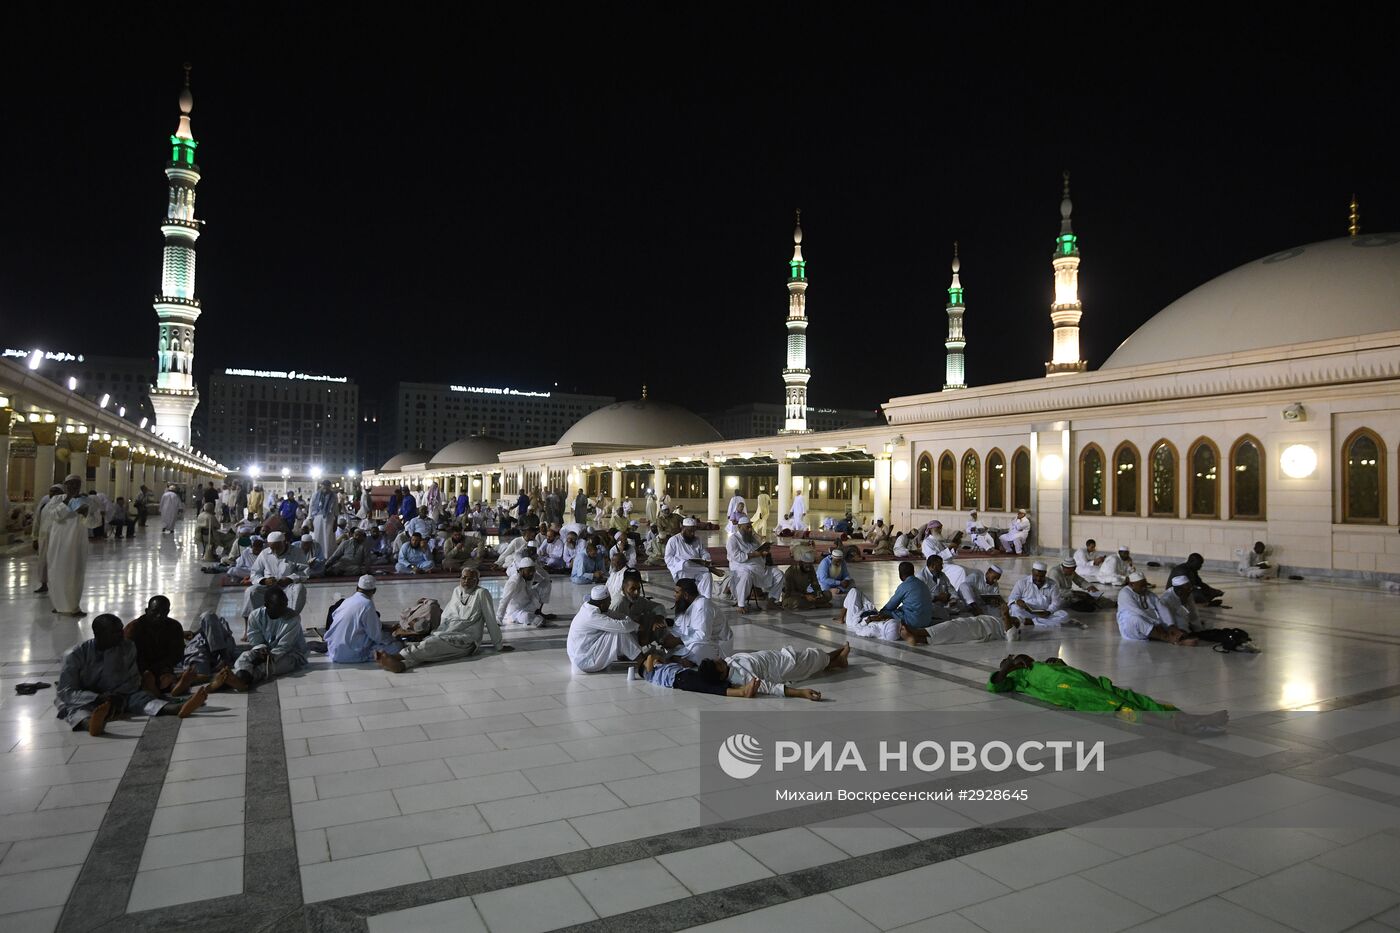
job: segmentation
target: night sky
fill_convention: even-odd
[[[1058,230],[1061,170],[1070,168],[1082,257],[1083,351],[1094,368],[1149,315],[1213,276],[1282,248],[1346,234],[1347,200],[1357,192],[1367,233],[1400,228],[1394,21],[1313,22],[1291,37],[1272,16],[1167,23],[1147,11],[1119,21],[1077,6],[1039,21],[1011,12],[979,21],[860,4],[823,21],[817,4],[719,8],[685,19],[654,7],[581,7],[567,17],[533,6],[508,19],[400,4],[321,12],[194,3],[110,5],[101,12],[6,8],[0,215],[0,316],[7,344],[116,355],[154,355],[166,160],[184,61],[191,60],[200,169],[197,378],[229,365],[351,375],[374,397],[398,379],[549,388],[666,399],[698,409],[782,398],[786,268],[794,207],[804,212],[812,405],[874,409],[887,398],[941,387],[951,242],[961,241],[971,385],[1042,375],[1050,347],[1051,251]]]

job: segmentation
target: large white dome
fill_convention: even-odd
[[[397,472],[407,465],[422,464],[427,463],[432,455],[429,451],[421,449],[414,449],[401,452],[383,464],[379,472]]]
[[[560,439],[559,444],[589,444],[622,446],[634,448],[663,447],[722,440],[721,436],[709,423],[687,410],[675,405],[647,400],[636,400],[616,403],[591,412],[573,425]]]
[[[1400,232],[1325,241],[1282,251],[1220,275],[1173,302],[1138,328],[1102,365],[1104,370],[1333,338],[1358,336],[1400,329]]]
[[[505,441],[483,435],[470,435],[448,444],[431,457],[428,465],[432,468],[493,464],[497,461],[499,453],[508,446]]]

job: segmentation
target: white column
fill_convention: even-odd
[[[96,483],[95,487],[98,492],[111,498],[115,498],[112,492],[111,477],[111,459],[110,454],[103,454],[99,456],[96,472]]]
[[[615,507],[621,504],[623,492],[623,484],[622,471],[620,466],[614,465],[611,475],[611,498],[613,499]]]
[[[873,503],[873,517],[888,523],[890,519],[891,473],[891,459],[877,459],[875,463],[875,471],[871,483],[871,488]]]
[[[0,516],[3,520],[8,521],[10,506],[10,501],[8,497],[8,481],[10,438],[9,428],[10,410],[7,408],[0,411],[0,417],[5,418],[4,433],[0,435]],[[41,495],[36,491],[34,500],[36,504]]]
[[[716,465],[709,465],[707,471],[707,520],[711,522],[719,522],[722,516],[722,497],[720,468]]]
[[[45,444],[39,442],[39,432],[36,430],[36,458],[34,488],[33,493],[35,502],[48,493],[49,487],[54,484],[54,479],[56,459],[56,444],[52,442]]]
[[[777,500],[777,518],[780,520],[790,512],[793,498],[793,470],[791,461],[784,457],[778,461]]]
[[[130,500],[129,477],[129,470],[130,464],[129,451],[125,451],[123,457],[114,457],[113,462],[116,467],[113,487],[112,498],[125,498]]]
[[[654,470],[653,480],[652,484],[655,490],[655,494],[658,500],[664,494],[666,481],[666,473],[663,468],[657,467]]]
[[[860,525],[860,515],[862,504],[862,494],[861,485],[863,477],[852,477],[851,484],[851,502],[850,506],[853,521],[856,525]]]

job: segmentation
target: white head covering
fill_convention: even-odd
[[[1117,549],[1119,553],[1130,552],[1129,546],[1123,545],[1119,545]]]
[[[307,533],[302,535],[300,539],[302,543],[310,543],[315,541],[314,537],[311,533]]]
[[[844,549],[837,547],[832,549],[829,555],[830,559],[834,561],[844,561]]]
[[[590,600],[607,600],[611,598],[610,593],[606,585],[599,584],[592,587],[590,591]]]
[[[1145,575],[1138,571],[1134,571],[1128,575],[1127,581],[1130,583],[1145,581]]]
[[[532,568],[536,566],[535,561],[529,558],[524,558],[517,561],[515,564],[516,569]]]
[[[1004,573],[1000,565],[992,564],[987,567],[987,572],[994,572],[1000,575]]]
[[[377,590],[377,582],[375,576],[368,574],[360,576],[357,581],[357,588],[365,590]]]
[[[267,540],[268,544],[281,542],[285,540],[285,534],[280,531],[273,531],[267,535]]]
[[[1179,575],[1171,578],[1171,586],[1175,588],[1180,586],[1189,585],[1190,581],[1189,577],[1183,575]]]
[[[1048,570],[1047,565],[1043,562],[1037,561],[1032,563],[1032,571],[1044,571]]]
[[[70,474],[65,477],[64,483],[73,482],[83,482],[83,478],[76,474]]]
[[[682,523],[682,527],[698,527],[698,522],[693,518],[685,518]]]
[[[748,516],[740,516],[736,523],[736,524],[741,525],[747,525],[752,524]]]
[[[1066,556],[1061,559],[1060,564],[1063,567],[1076,567],[1076,562],[1072,556]]]

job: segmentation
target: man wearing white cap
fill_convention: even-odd
[[[473,656],[483,644],[485,635],[489,635],[497,652],[513,651],[513,646],[505,645],[490,593],[480,586],[479,571],[469,567],[462,570],[459,583],[444,606],[439,627],[419,642],[405,645],[398,656],[381,650],[374,651],[374,659],[380,667],[395,673],[401,673],[421,665],[462,659]]]
[[[723,574],[714,569],[707,547],[698,540],[696,533],[698,522],[693,518],[686,518],[682,521],[680,534],[671,536],[666,542],[664,554],[665,564],[676,582],[682,579],[690,579],[695,581],[699,594],[708,600],[713,592],[712,578]]]
[[[1012,521],[1007,532],[1000,537],[1003,550],[1009,553],[1022,554],[1028,541],[1031,525],[1025,509],[1018,509],[1017,518]]]
[[[584,673],[593,673],[606,670],[613,662],[621,660],[631,661],[643,652],[636,636],[638,624],[628,618],[615,618],[608,613],[611,597],[606,586],[597,585],[592,588],[589,599],[580,609],[570,624],[566,645],[566,652],[572,664]]]
[[[43,517],[46,552],[48,590],[53,613],[80,616],[87,614],[80,606],[84,589],[86,558],[88,547],[86,520],[90,506],[87,499],[80,495],[83,478],[73,473],[65,478],[62,495],[53,495],[45,507]]]
[[[523,536],[516,532],[501,532],[501,545],[495,563],[502,569],[509,570],[520,557],[527,544]]]
[[[1192,597],[1192,581],[1186,575],[1179,575],[1169,579],[1170,586],[1157,601],[1158,612],[1163,625],[1172,626],[1188,633],[1196,633],[1208,628],[1200,618]]]
[[[1038,625],[1052,627],[1067,625],[1083,628],[1083,624],[1071,618],[1068,612],[1063,609],[1059,588],[1047,578],[1047,564],[1037,561],[1032,564],[1032,574],[1016,582],[1007,601],[1012,616],[1020,620],[1023,625]]]
[[[783,575],[784,579],[782,601],[783,608],[789,610],[801,610],[823,608],[830,608],[832,599],[831,595],[820,583],[813,567],[815,556],[813,550],[809,547],[804,546],[792,549],[792,562]]]
[[[1119,545],[1116,554],[1110,555],[1104,558],[1098,570],[1097,579],[1099,583],[1115,586],[1123,586],[1127,581],[1128,576],[1136,570],[1129,549],[1126,545]]]
[[[316,578],[324,575],[325,569],[325,556],[327,552],[322,550],[320,544],[312,533],[303,534],[297,547],[292,549],[292,557],[296,562],[308,566],[308,578]]]
[[[711,600],[700,596],[695,580],[686,578],[676,582],[674,595],[675,603],[674,635],[681,640],[682,646],[673,650],[672,654],[698,664],[707,658],[721,658],[732,653],[733,633],[723,611]]]
[[[1127,640],[1138,641],[1162,641],[1179,645],[1196,645],[1198,641],[1180,628],[1162,624],[1162,610],[1159,599],[1149,590],[1145,575],[1134,570],[1127,578],[1127,584],[1118,594],[1116,619],[1122,637]]]
[[[728,520],[732,523],[735,523],[739,517],[745,514],[746,510],[746,504],[743,495],[736,492],[728,502],[726,512]]]
[[[303,585],[308,576],[307,567],[296,562],[290,552],[283,532],[275,531],[267,535],[267,546],[253,562],[250,573],[251,586],[246,592],[241,614],[246,621],[254,610],[262,606],[267,588],[275,587],[285,590],[292,611],[299,613],[305,605],[306,593]]]
[[[1003,572],[1000,566],[992,564],[984,571],[973,569],[966,571],[966,577],[959,589],[959,594],[968,611],[974,614],[986,614],[1004,604],[999,588],[999,583]]]
[[[781,606],[783,579],[782,573],[777,568],[768,566],[766,558],[770,551],[770,545],[758,541],[752,530],[750,519],[746,516],[740,516],[737,523],[737,530],[730,534],[726,543],[726,550],[733,581],[736,604],[741,614],[747,614],[751,590],[756,587],[760,593],[766,594],[768,601],[767,608],[775,609]]]
[[[622,554],[629,569],[636,569],[638,557],[635,545],[625,530],[620,530],[616,533],[613,546],[609,549],[608,556],[610,560],[616,554]]]
[[[989,551],[995,549],[995,540],[981,521],[976,510],[970,510],[969,519],[966,526],[966,535],[974,550]]]
[[[325,639],[330,660],[337,663],[361,663],[374,660],[378,652],[398,655],[402,649],[402,644],[385,630],[380,616],[372,601],[377,588],[377,582],[372,575],[363,575],[358,579],[356,592],[342,602],[333,614]]]
[[[1087,539],[1084,547],[1075,550],[1073,557],[1077,573],[1086,578],[1101,582],[1099,575],[1100,569],[1108,556],[1097,552],[1096,541],[1092,539]]]
[[[1072,610],[1082,612],[1095,611],[1100,608],[1099,599],[1100,590],[1096,584],[1080,575],[1077,570],[1076,562],[1073,556],[1065,556],[1057,565],[1050,568],[1046,576],[1059,590],[1062,605]]]
[[[173,485],[170,485],[160,499],[159,508],[162,524],[162,534],[173,534],[175,525],[180,513],[183,509],[183,504]]]
[[[843,598],[847,592],[854,584],[847,567],[843,548],[838,545],[817,565],[818,583],[835,598]]]
[[[543,610],[548,597],[547,575],[537,574],[535,563],[531,558],[523,558],[515,563],[516,575],[508,580],[502,592],[501,599],[500,619],[504,622],[542,628],[547,624],[549,617]],[[543,586],[537,577],[543,577]]]
[[[253,563],[266,547],[265,539],[257,535],[252,535],[249,540],[249,546],[241,550],[233,563],[226,572],[226,576],[232,581],[242,583],[250,579]]]
[[[305,667],[308,662],[308,649],[300,615],[289,608],[283,591],[273,588],[266,593],[263,606],[255,610],[248,619],[247,638],[250,648],[238,657],[231,668],[224,668],[217,673],[209,687],[211,693],[229,685],[239,692],[248,690],[252,685]]]
[[[803,491],[800,487],[795,493],[790,506],[793,526],[798,533],[808,530],[805,518],[808,508]]]

